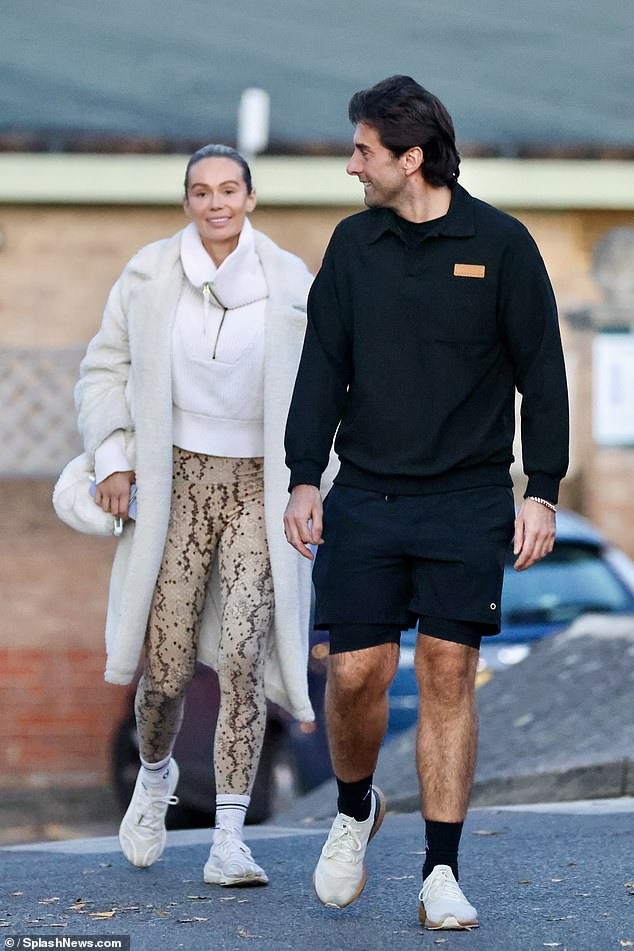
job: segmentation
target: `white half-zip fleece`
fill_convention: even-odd
[[[172,336],[173,426],[173,444],[187,450],[212,455],[234,457],[253,457],[263,455],[263,384],[265,303],[268,293],[263,271],[255,250],[253,231],[249,221],[245,220],[237,247],[217,268],[205,250],[193,222],[183,231],[180,252],[186,278],[178,305]]]
[[[211,455],[233,457],[255,457],[263,455],[263,399],[264,315],[268,290],[260,262],[256,253],[252,226],[246,218],[237,247],[217,268],[203,246],[194,222],[183,230],[181,240],[181,262],[186,276],[175,319],[172,338],[173,411],[174,444],[184,449]],[[114,472],[134,469],[134,460],[128,457],[123,430],[116,430],[95,451],[96,482],[100,482]]]

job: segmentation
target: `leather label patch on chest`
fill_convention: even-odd
[[[454,276],[460,277],[477,278],[481,279],[485,277],[485,265],[471,264],[455,263],[453,272]]]

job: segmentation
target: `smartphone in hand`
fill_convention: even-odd
[[[137,509],[137,504],[136,500],[137,488],[136,483],[132,483],[130,487],[130,494],[128,506],[128,517],[132,519],[136,519]],[[89,489],[90,495],[94,498],[96,494],[96,484],[93,480]]]

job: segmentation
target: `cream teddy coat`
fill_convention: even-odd
[[[106,627],[107,662],[104,679],[112,683],[127,684],[134,678],[141,657],[149,611],[165,543],[170,512],[172,464],[171,330],[184,277],[180,257],[180,233],[149,245],[133,256],[109,295],[100,330],[88,346],[75,392],[79,426],[87,452],[92,453],[113,430],[125,429],[129,459],[134,459],[137,484],[137,520],[127,522],[116,552],[111,575]],[[255,245],[269,290],[265,315],[264,424],[264,479],[265,519],[275,596],[275,615],[265,671],[265,695],[302,721],[314,719],[307,688],[307,658],[311,592],[311,564],[286,543],[283,528],[283,515],[288,498],[288,472],[284,460],[284,429],[305,332],[307,295],[312,279],[303,262],[256,230]],[[220,592],[217,567],[212,575],[202,621],[198,659],[213,668],[216,664],[220,624]]]

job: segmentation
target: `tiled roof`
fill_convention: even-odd
[[[482,0],[469,4],[461,0],[263,0],[110,0],[101,4],[81,0],[4,0],[0,38],[0,135],[44,133],[54,148],[70,133],[140,137],[177,141],[234,141],[239,94],[248,85],[264,86],[271,94],[271,139],[278,145],[347,148],[350,138],[346,104],[352,92],[396,72],[411,74],[443,100],[454,118],[460,143],[511,155],[532,147],[598,145],[632,148],[632,16],[624,0]]]

